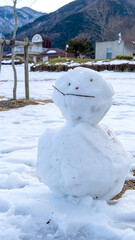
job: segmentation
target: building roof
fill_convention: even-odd
[[[50,48],[44,51],[45,52],[40,53],[40,55],[45,56],[65,56],[65,51],[57,48]]]
[[[51,48],[51,40],[49,36],[42,34],[40,34],[43,40],[42,45],[43,48]]]
[[[32,37],[32,42],[36,44],[37,43],[42,43],[42,47],[45,48],[51,48],[51,41],[50,37],[44,34],[41,34],[37,33],[33,35],[35,36]]]

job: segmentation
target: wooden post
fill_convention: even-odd
[[[17,98],[16,94],[17,90],[17,72],[15,66],[15,61],[14,63],[15,59],[15,55],[14,46],[12,48],[12,65],[14,77],[14,81],[13,94],[13,99],[16,100]]]
[[[67,54],[69,46],[70,45],[66,44],[66,49],[65,56],[67,59]]]
[[[23,40],[27,43],[25,47],[24,45],[24,57],[25,71],[25,96],[28,101],[29,99],[29,79],[28,66],[28,62],[29,58],[28,53],[28,38],[26,38]]]
[[[27,101],[29,98],[29,83],[28,66],[28,46],[33,46],[33,43],[31,42],[28,43],[28,38],[27,38],[23,41],[17,41],[14,39],[10,40],[6,40],[3,36],[0,40],[0,71],[1,69],[1,65],[3,53],[4,46],[5,44],[10,45],[11,48],[12,46],[12,56],[14,56],[15,53],[14,48],[16,46],[23,46],[24,48],[24,57],[25,67],[24,65],[25,73],[25,94]],[[13,94],[13,98],[16,99],[16,95],[17,81],[17,77],[15,69],[13,57],[12,59],[12,64],[14,72],[14,80],[15,78],[14,85]]]

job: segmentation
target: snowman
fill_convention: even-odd
[[[38,175],[43,182],[53,191],[67,196],[78,197],[90,196],[94,199],[102,199],[108,201],[120,192],[122,188],[130,166],[131,158],[130,154],[125,151],[120,143],[108,128],[98,124],[112,105],[112,97],[114,93],[112,87],[102,78],[100,74],[92,70],[82,67],[78,67],[64,74],[56,80],[53,97],[54,102],[61,111],[64,117],[67,121],[63,127],[56,129],[47,129],[43,135],[39,138],[38,153],[38,162],[37,167]]]

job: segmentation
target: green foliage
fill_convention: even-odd
[[[2,62],[4,60],[9,61],[7,60],[11,60],[11,58],[2,58]]]
[[[81,63],[85,63],[89,61],[90,61],[90,59],[86,59],[74,58],[68,58],[70,57],[66,58],[62,57],[63,58],[57,58],[51,59],[47,62],[49,62],[49,64],[62,63],[68,63],[72,62]]]
[[[118,56],[117,54],[116,59],[123,60],[132,60],[133,58],[133,56],[119,55]]]
[[[73,54],[75,58],[82,56],[80,55],[87,56],[91,57],[91,52],[93,56],[94,49],[91,42],[86,38],[78,39],[74,38],[76,39],[73,39],[69,40],[69,44],[67,45],[69,45],[68,52]]]
[[[43,65],[51,65],[49,66],[57,64],[57,67],[59,63],[61,66],[61,62],[62,64],[65,63],[70,64],[72,62],[77,63],[84,64],[91,61],[94,62],[98,61],[98,60],[87,58],[89,59],[74,58],[68,58],[64,57],[60,58],[55,58],[45,61],[39,62],[34,64],[34,66]]]

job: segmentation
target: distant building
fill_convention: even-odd
[[[97,42],[96,43],[96,49],[95,58],[98,59],[107,59],[116,58],[117,55],[123,55],[134,56],[135,54],[135,43],[133,42],[130,43],[130,44],[123,41],[121,37],[121,32],[119,35],[119,39],[114,41]]]
[[[41,53],[41,57],[43,58],[43,61],[45,61],[55,58],[65,57],[65,51],[57,48],[52,48],[48,49],[45,51]]]
[[[52,48],[51,47],[51,42],[50,38],[46,35],[42,34],[35,34],[32,38],[32,40],[33,46],[29,48],[29,55],[33,55],[33,61],[36,62],[37,62],[39,58],[40,61],[40,54],[48,49]]]
[[[46,35],[42,34],[35,34],[32,38],[32,40],[33,46],[29,46],[29,58],[35,63],[39,61],[46,61],[52,58],[63,57],[65,56],[65,52],[64,50],[51,48],[51,42],[50,38]],[[24,56],[24,47],[20,46],[16,46],[15,49],[15,55],[23,58]]]

